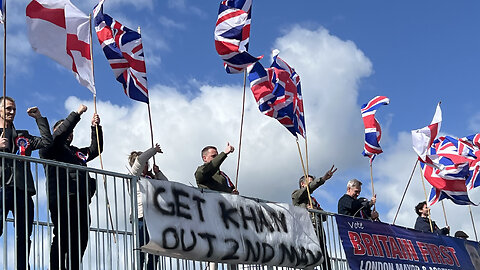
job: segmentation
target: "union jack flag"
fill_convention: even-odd
[[[466,180],[470,178],[472,174],[471,161],[477,159],[472,150],[467,147],[464,143],[459,140],[449,136],[439,138],[434,141],[426,154],[436,158],[429,160],[435,162],[432,164],[421,162],[422,173],[427,181],[433,186],[430,194],[429,205],[432,205],[438,201],[447,198],[460,205],[473,204],[469,199],[467,191]]]
[[[289,65],[278,56],[278,51],[274,51],[274,60],[270,68],[266,69],[258,62],[249,67],[249,74],[248,76],[253,94],[261,112],[268,116],[275,118],[291,132],[297,138],[297,133],[305,138],[306,132],[304,118],[303,101],[301,91],[300,77]]]
[[[103,4],[104,0],[101,0],[94,10],[94,14],[95,28],[99,42],[101,45],[104,53],[109,62],[117,80],[122,84],[126,95],[135,100],[147,103],[149,102],[147,85],[146,68],[141,37],[139,33],[124,26],[108,15],[103,13]]]
[[[380,106],[389,104],[389,99],[384,96],[376,96],[371,100],[367,103],[362,106],[361,111],[362,116],[365,128],[365,139],[364,150],[362,154],[370,158],[371,163],[375,157],[375,156],[383,152],[379,144],[381,137],[381,128],[375,116],[376,111]]]
[[[224,63],[227,73],[237,73],[241,72],[247,67],[261,59],[261,57],[254,57],[248,53],[248,49],[250,33],[251,13],[252,0],[223,0],[220,4],[218,17],[214,33],[215,41],[215,47],[218,53],[225,63]]]
[[[0,23],[2,23],[3,24],[5,20],[5,8],[6,0],[0,0]]]
[[[469,164],[470,168],[469,172],[470,172],[469,176],[466,181],[466,187],[470,190],[476,187],[480,186],[480,134],[474,134],[469,136],[458,139],[463,143],[469,147],[474,153],[475,159],[470,161]]]

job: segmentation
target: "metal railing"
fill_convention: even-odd
[[[149,269],[148,265],[152,258],[143,254],[140,250],[137,205],[137,182],[139,178],[134,176],[41,159],[4,153],[0,153],[0,162],[2,166],[0,195],[2,226],[0,241],[0,269],[26,269],[27,265],[32,269],[106,269],[111,270],[122,269]],[[346,258],[342,248],[333,214],[321,211],[311,210],[316,231],[327,254],[328,261],[315,269],[348,269]],[[182,269],[188,270],[219,269],[273,269],[282,268],[259,265],[234,265],[194,261],[161,256],[153,259],[154,264],[150,269]],[[37,193],[33,195],[27,183],[31,180]],[[33,207],[28,205],[31,197]],[[30,236],[28,229],[30,225],[32,229]],[[54,241],[61,244],[55,246]],[[86,228],[88,233],[82,233]]]

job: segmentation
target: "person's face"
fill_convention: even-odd
[[[0,116],[5,122],[9,123],[13,123],[16,113],[16,107],[15,103],[9,100],[5,99],[3,100],[5,103],[5,111],[4,109],[3,102],[2,102],[0,110]]]
[[[309,183],[313,181],[314,179],[310,177],[309,176],[305,182],[304,180],[301,184],[301,187],[306,187],[308,184]]]
[[[215,158],[218,154],[217,150],[216,150],[212,148],[208,150],[205,155],[202,156],[203,161],[206,163],[210,162],[211,160]]]
[[[421,216],[426,217],[429,215],[430,210],[427,206],[427,205],[426,203],[420,211],[421,215]]]
[[[352,187],[348,187],[347,190],[347,194],[352,197],[352,198],[357,199],[361,192],[361,186],[354,186]]]

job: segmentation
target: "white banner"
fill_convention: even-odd
[[[143,195],[144,215],[151,241],[141,249],[154,254],[201,261],[252,264],[265,264],[275,266],[300,267],[319,265],[323,260],[323,255],[308,213],[305,209],[282,203],[265,203],[231,194],[202,191],[179,183],[164,181],[153,181],[144,178],[140,182],[140,189]]]

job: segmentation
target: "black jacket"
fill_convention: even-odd
[[[431,232],[430,223],[428,217],[424,217],[418,216],[415,224],[414,229],[417,230],[424,232]],[[435,221],[432,220],[432,222],[433,232],[442,235],[448,235],[449,233],[449,229],[446,227],[441,229],[436,225]]]
[[[100,150],[98,148],[96,130],[93,126],[91,130],[91,143],[89,147],[80,148],[70,145],[67,141],[67,139],[74,129],[77,124],[80,120],[80,115],[73,111],[55,131],[53,135],[53,142],[50,147],[40,150],[40,157],[57,161],[67,163],[83,166],[87,166],[86,163],[96,158],[103,149],[103,138],[101,126],[98,126]],[[67,189],[67,176],[68,178],[68,188],[69,194],[73,194],[77,192],[77,178],[80,191],[80,195],[85,194],[88,178],[89,197],[92,197],[95,192],[96,185],[96,181],[92,178],[84,171],[79,171],[71,169],[67,172],[66,168],[58,167],[58,186],[60,194],[66,195]],[[57,190],[57,168],[49,165],[46,171],[48,182],[48,194],[50,199],[56,198]]]
[[[50,146],[52,142],[52,136],[50,132],[48,120],[44,117],[35,120],[41,135],[41,137],[30,135],[27,130],[16,130],[15,127],[9,128],[6,129],[5,135],[9,143],[8,147],[3,150],[7,152],[25,156],[31,156],[32,151]],[[25,180],[27,185],[27,190],[30,195],[34,195],[36,192],[32,174],[30,168],[30,162],[18,161],[14,162],[10,159],[5,159],[4,163],[5,167],[3,168],[1,160],[0,161],[0,172],[4,172],[5,178],[5,187],[14,187],[14,181],[17,188],[21,190],[25,190]],[[2,174],[0,173],[0,187],[2,184]],[[3,128],[0,128],[0,133],[3,133]],[[15,176],[15,182],[14,180],[14,174]]]

